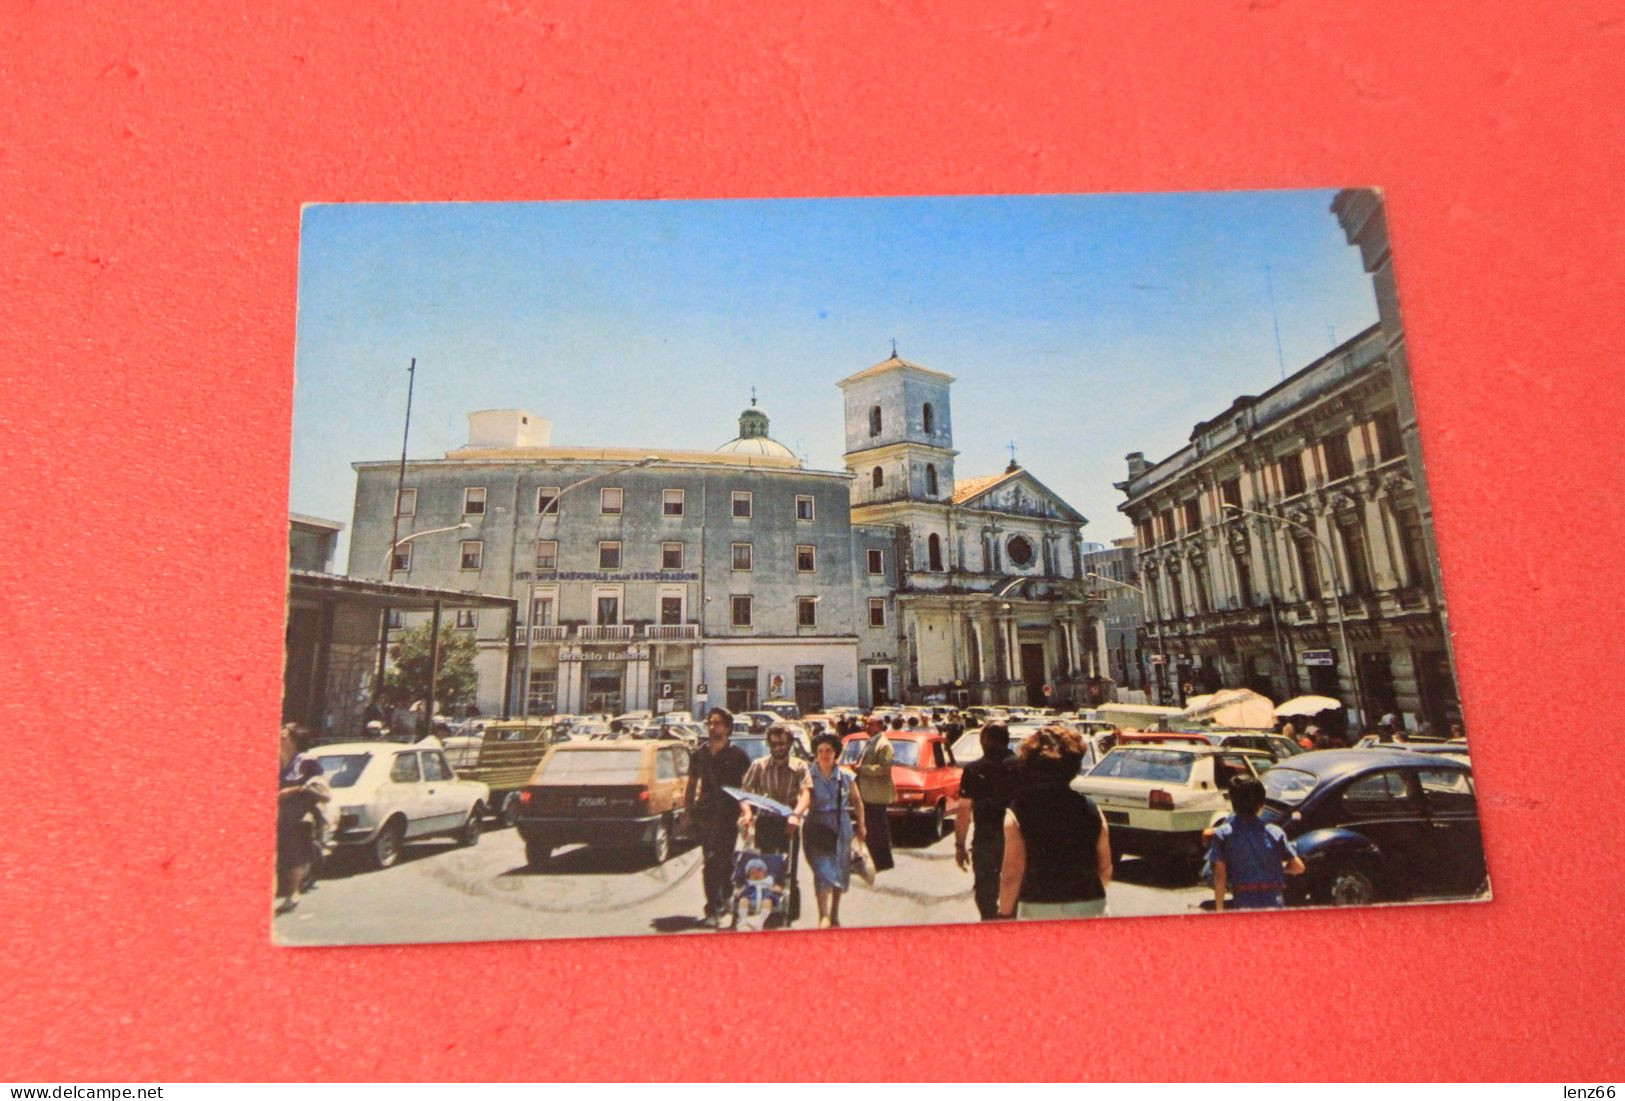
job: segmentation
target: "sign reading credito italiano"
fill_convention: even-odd
[[[689,582],[698,580],[698,574],[691,572],[669,572],[655,571],[633,572],[598,571],[540,571],[520,571],[515,573],[515,580],[556,580],[612,582],[641,581],[668,582]]]

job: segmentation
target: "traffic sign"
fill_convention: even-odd
[[[1307,666],[1331,667],[1336,665],[1334,650],[1328,649],[1303,650],[1300,656],[1302,665]]]

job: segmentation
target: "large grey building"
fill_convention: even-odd
[[[885,533],[852,525],[847,473],[811,470],[768,434],[768,417],[754,403],[739,418],[738,436],[714,452],[550,446],[551,425],[521,410],[471,413],[469,444],[438,459],[407,461],[397,502],[397,462],[355,463],[358,478],[349,573],[510,597],[523,609],[514,669],[504,668],[507,638],[501,618],[464,609],[455,624],[479,639],[479,708],[488,713],[503,710],[505,690],[513,712],[618,712],[631,709],[690,710],[721,704],[740,711],[775,696],[793,697],[806,709],[871,702],[876,685],[888,699],[896,659],[891,639],[896,568]],[[395,630],[414,621],[410,615],[394,617]]]

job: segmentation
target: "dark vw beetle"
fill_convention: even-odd
[[[1305,874],[1288,878],[1288,903],[1359,905],[1379,900],[1474,896],[1486,882],[1486,868],[1470,766],[1460,761],[1396,749],[1314,751],[1290,758],[1263,773],[1268,800],[1261,817],[1284,828],[1307,866]]]

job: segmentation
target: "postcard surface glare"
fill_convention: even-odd
[[[275,941],[303,945],[778,931],[1489,899],[1490,890],[1380,192],[1355,189],[1251,193],[311,206],[303,211],[289,528],[289,605],[276,831]]]

